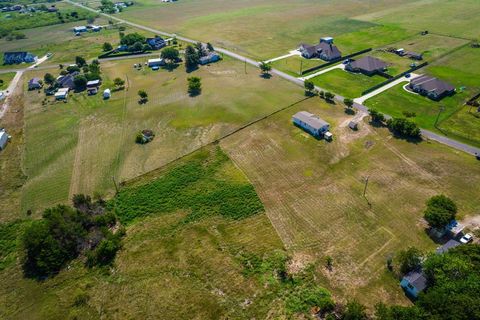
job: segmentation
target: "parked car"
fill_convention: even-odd
[[[473,241],[473,237],[472,235],[467,233],[467,234],[464,235],[460,240],[461,243],[466,244],[472,241]]]

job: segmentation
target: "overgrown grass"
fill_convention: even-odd
[[[245,183],[233,183],[217,177],[215,175],[229,159],[218,147],[211,151],[201,151],[181,164],[177,165],[162,176],[152,181],[140,186],[127,187],[121,190],[115,198],[113,204],[122,223],[128,223],[137,218],[154,214],[173,212],[179,210],[185,210],[189,212],[184,221],[188,222],[195,221],[206,216],[219,215],[227,218],[242,219],[263,211],[263,205],[257,196],[252,185]]]
[[[14,263],[17,257],[17,252],[19,240],[18,239],[20,235],[29,223],[30,222],[19,220],[3,224],[0,224],[0,272]]]

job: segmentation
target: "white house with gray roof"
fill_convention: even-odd
[[[328,131],[330,126],[327,122],[315,115],[306,111],[301,111],[296,113],[292,118],[293,123],[309,133],[316,137],[321,137]]]

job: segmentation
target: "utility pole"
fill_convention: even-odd
[[[363,193],[363,197],[367,196],[366,195],[367,188],[369,180],[369,176],[367,176],[365,180],[365,184]]]
[[[434,126],[436,129],[438,121],[441,113],[445,110],[445,107],[444,106],[440,106],[439,112],[436,119]]]
[[[118,186],[117,184],[114,176],[112,176],[112,178],[116,191],[117,195],[119,191]]]
[[[246,75],[247,73],[247,61],[245,58],[244,63],[244,69]]]

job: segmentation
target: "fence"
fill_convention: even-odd
[[[139,55],[152,53],[152,51],[147,51],[133,52],[129,52],[117,54],[114,54],[114,51],[110,51],[110,52],[105,53],[98,56],[98,59],[112,58],[119,57],[130,56],[135,55]]]
[[[340,61],[351,58],[364,53],[372,51],[372,48],[368,48],[354,53],[328,62],[308,69],[301,72],[301,75],[303,75],[322,68],[332,65]]]
[[[362,96],[378,89],[388,84],[389,83],[394,81],[406,75],[407,74],[417,70],[424,67],[424,66],[428,65],[428,62],[425,62],[421,64],[397,75],[389,79],[370,88],[362,92]]]

